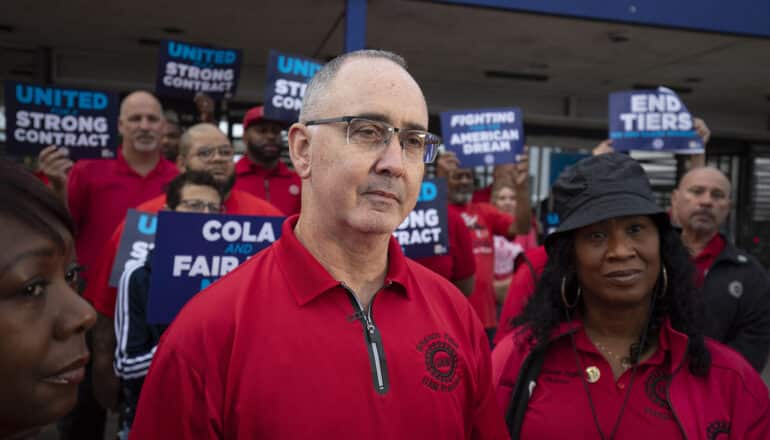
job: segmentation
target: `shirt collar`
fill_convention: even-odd
[[[154,175],[163,173],[168,170],[176,170],[176,166],[161,155],[155,166],[146,176],[142,176],[135,171],[127,162],[122,152],[123,146],[121,145],[118,149],[116,159],[116,169],[119,173],[128,174],[144,178],[148,178]]]
[[[725,239],[718,233],[716,233],[707,244],[695,258],[696,261],[701,260],[712,260],[716,258],[721,252],[724,248],[725,244]]]
[[[676,330],[671,326],[670,319],[666,318],[662,326],[658,336],[658,349],[654,355],[647,361],[653,364],[662,364],[665,359],[665,351],[671,352],[671,362],[670,367],[672,371],[676,369],[685,358],[688,342],[688,336]],[[571,321],[560,323],[552,333],[552,341],[572,333],[576,333],[576,347],[584,351],[596,351],[588,338],[585,334],[584,327],[581,319],[576,318]]]
[[[297,238],[294,232],[294,228],[300,215],[292,215],[283,222],[281,238],[274,244],[277,257],[282,263],[280,267],[292,293],[299,306],[303,306],[324,293],[341,286],[341,282],[334,279]],[[409,299],[412,295],[407,287],[410,276],[410,270],[398,242],[391,236],[388,247],[388,268],[384,282],[388,289],[400,292]]]

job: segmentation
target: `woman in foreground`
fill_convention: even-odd
[[[62,202],[32,174],[12,163],[0,161],[0,284],[0,425],[0,438],[24,439],[34,437],[40,428],[68,412],[76,404],[78,384],[83,380],[85,366],[89,355],[85,340],[85,331],[95,323],[95,312],[74,290],[79,269],[75,262],[72,220]]]
[[[498,398],[513,439],[560,439],[567,438],[604,439],[770,439],[770,403],[767,389],[759,376],[740,355],[713,341],[704,339],[700,325],[699,299],[692,285],[693,276],[687,253],[663,210],[657,206],[642,166],[626,155],[611,153],[582,160],[562,174],[552,188],[555,205],[562,222],[558,230],[545,240],[549,259],[537,289],[520,316],[513,321],[517,329],[501,341],[493,353],[493,366]]]

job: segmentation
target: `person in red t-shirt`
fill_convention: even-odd
[[[525,252],[515,270],[510,283],[509,289],[502,307],[499,319],[500,324],[494,337],[493,344],[495,345],[514,329],[512,320],[519,315],[534,292],[538,280],[547,262],[548,258],[544,246],[539,246]]]
[[[515,183],[517,190],[517,205],[515,217],[503,213],[489,203],[475,203],[471,201],[474,181],[471,169],[459,168],[459,161],[452,152],[441,154],[437,168],[437,175],[447,175],[449,202],[449,209],[461,214],[473,236],[473,251],[476,263],[476,270],[473,293],[468,298],[479,316],[491,341],[497,326],[497,303],[494,287],[494,247],[493,236],[498,235],[511,238],[520,233],[525,234],[529,231],[531,214],[528,185],[528,158],[525,152],[515,166],[517,173]]]
[[[53,188],[66,188],[66,197],[77,230],[76,243],[78,258],[85,268],[83,278],[87,281],[102,245],[129,209],[150,198],[162,193],[163,188],[178,172],[174,165],[161,156],[160,145],[164,123],[160,102],[149,92],[137,91],[128,95],[121,103],[118,128],[123,142],[115,159],[81,160],[74,164],[68,174],[62,165],[67,162],[65,150],[50,147],[41,151],[40,158],[41,164],[40,169],[45,172]],[[53,163],[59,166],[48,166]]]
[[[210,173],[221,186],[225,195],[224,209],[226,213],[233,214],[273,216],[283,216],[281,212],[269,203],[250,194],[233,188],[235,179],[233,158],[234,150],[226,136],[215,125],[204,123],[190,127],[181,137],[177,164],[180,171],[204,171]],[[94,349],[94,379],[97,396],[112,407],[117,404],[119,384],[112,367],[115,345],[113,322],[117,289],[109,285],[109,279],[117,253],[124,226],[122,221],[106,242],[84,293],[84,297],[89,300],[98,312],[100,323],[94,329],[94,338],[100,342]],[[137,206],[137,210],[154,213],[166,206],[166,194],[161,194]]]
[[[236,163],[236,188],[245,191],[270,202],[286,215],[296,214],[300,211],[301,195],[301,181],[298,175],[287,167],[279,157],[282,149],[281,134],[286,124],[282,122],[269,120],[264,117],[264,107],[260,106],[249,110],[243,118],[243,139],[247,147],[246,154]]]
[[[448,209],[447,216],[448,220],[449,252],[444,255],[418,258],[414,260],[451,281],[464,295],[469,296],[473,291],[476,264],[473,255],[473,242],[471,234],[459,213],[452,209]]]

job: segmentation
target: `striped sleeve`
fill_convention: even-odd
[[[128,264],[119,282],[115,313],[115,319],[116,347],[114,363],[114,368],[117,376],[125,380],[142,378],[146,375],[157,347],[157,340],[153,335],[151,327],[147,322],[146,308],[150,284],[150,269],[142,263],[134,262]]]

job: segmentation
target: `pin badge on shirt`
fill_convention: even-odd
[[[590,383],[596,383],[600,379],[601,373],[598,367],[594,366],[590,366],[585,369],[586,375],[586,380]]]
[[[728,291],[730,295],[737,299],[738,299],[742,296],[743,292],[743,286],[741,282],[736,280],[731,282],[728,286]]]

